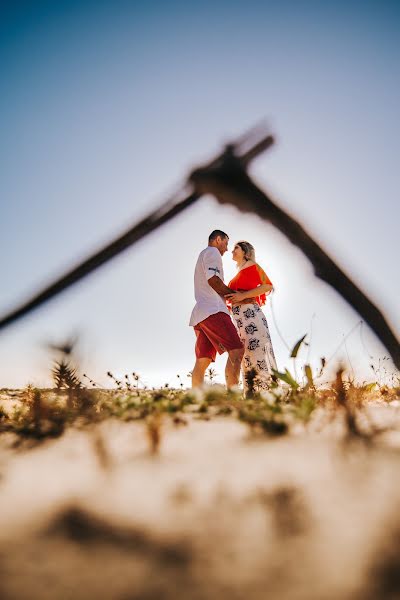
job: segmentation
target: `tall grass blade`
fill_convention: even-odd
[[[291,353],[290,357],[292,358],[296,358],[299,350],[307,335],[306,333],[302,338],[300,338],[294,346]]]
[[[313,375],[311,367],[308,364],[304,366],[304,369],[308,384],[310,387],[314,387]]]

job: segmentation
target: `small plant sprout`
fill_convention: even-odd
[[[211,367],[207,370],[206,375],[206,376],[210,382],[212,384],[214,380],[217,376],[218,375],[215,369]]]
[[[107,374],[108,377],[113,381],[117,388],[119,390],[123,389],[123,386],[122,381],[118,380],[113,374],[111,371],[108,371]]]
[[[87,379],[89,383],[92,387],[99,387],[99,385],[87,375],[85,374],[83,374],[83,378]]]

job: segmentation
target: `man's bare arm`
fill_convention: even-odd
[[[219,294],[222,296],[229,294],[235,293],[235,291],[226,286],[221,279],[221,278],[216,275],[215,275],[208,279],[208,281],[209,285]]]

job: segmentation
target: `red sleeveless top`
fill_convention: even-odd
[[[257,264],[256,264],[239,271],[235,277],[229,282],[228,287],[236,291],[245,291],[253,289],[262,284],[268,284],[272,285],[272,283],[262,268]],[[266,295],[265,293],[255,297],[255,301],[261,306],[264,305],[266,301]]]

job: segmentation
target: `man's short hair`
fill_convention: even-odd
[[[229,238],[229,237],[226,233],[221,230],[214,230],[209,236],[209,240],[208,238],[209,243],[213,242],[217,237],[226,238],[230,239]]]

